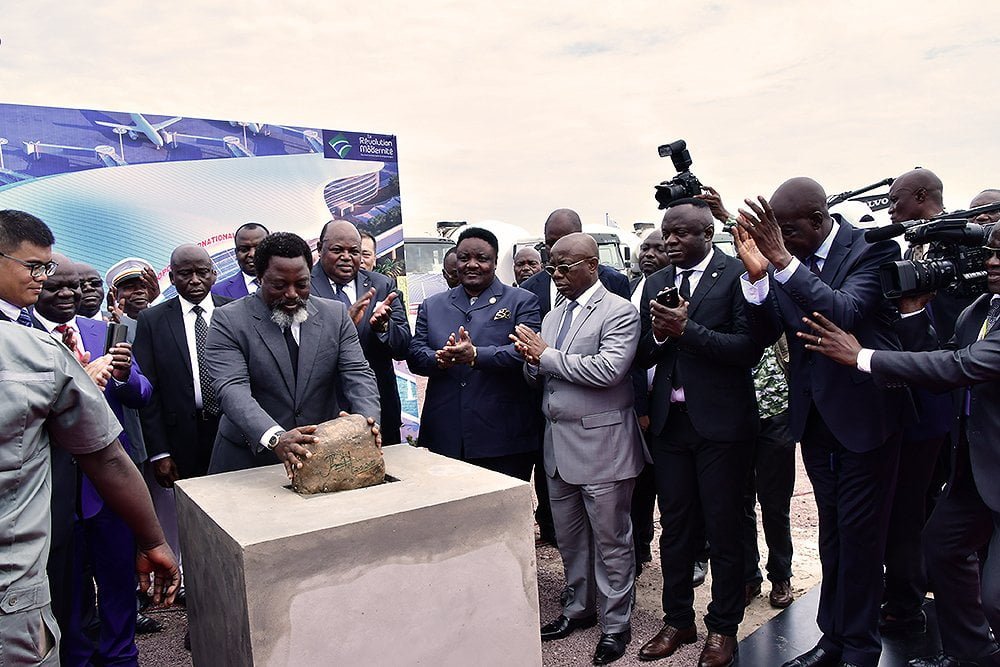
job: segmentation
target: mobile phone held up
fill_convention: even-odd
[[[112,322],[108,324],[105,343],[104,354],[108,354],[110,349],[121,343],[126,341],[128,329],[127,325]]]
[[[655,300],[662,305],[669,308],[677,308],[680,304],[680,299],[677,287],[673,286],[668,286],[663,289],[656,295]]]

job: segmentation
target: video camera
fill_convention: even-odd
[[[868,231],[865,235],[866,241],[872,243],[889,239],[902,233],[911,246],[928,244],[928,249],[923,258],[890,262],[880,266],[880,280],[885,297],[892,299],[927,293],[941,288],[958,297],[974,297],[986,292],[987,282],[985,263],[988,254],[983,249],[994,225],[981,225],[969,221],[980,214],[1000,210],[1000,202],[962,211],[940,215],[929,219],[894,224]]]
[[[657,147],[660,157],[670,157],[674,167],[678,174],[671,180],[662,182],[655,186],[655,198],[659,205],[658,209],[665,209],[673,200],[696,196],[702,193],[702,185],[696,176],[688,170],[693,162],[691,156],[686,147],[686,142],[682,139]]]

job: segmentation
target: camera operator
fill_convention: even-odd
[[[923,547],[933,585],[944,654],[909,662],[914,667],[957,667],[966,660],[978,665],[1000,665],[1000,651],[989,628],[1000,629],[1000,487],[995,481],[1000,472],[1000,445],[996,435],[1000,427],[1000,312],[1000,228],[995,228],[987,240],[991,253],[986,262],[988,292],[963,311],[957,321],[954,334],[943,350],[916,352],[897,352],[863,349],[856,339],[817,314],[809,323],[814,333],[799,333],[808,350],[822,353],[842,364],[855,365],[863,372],[871,372],[879,383],[908,382],[940,391],[954,390],[953,414],[957,419],[957,428],[953,429],[952,469],[949,481],[924,530]],[[926,310],[902,321],[907,328],[924,333],[925,348],[937,342]],[[989,555],[981,563],[976,555],[989,545]]]

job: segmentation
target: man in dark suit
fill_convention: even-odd
[[[505,285],[494,275],[499,245],[495,236],[487,230],[471,227],[462,230],[457,246],[458,274],[462,285],[426,298],[420,305],[407,361],[412,372],[429,377],[421,417],[419,443],[431,451],[528,481],[540,439],[541,416],[533,394],[522,374],[522,359],[509,338],[518,323],[539,330],[538,302],[533,294]]]
[[[351,319],[356,325],[360,344],[376,378],[379,393],[382,419],[381,424],[382,442],[387,445],[398,444],[400,440],[401,408],[393,361],[405,359],[411,338],[405,303],[389,277],[361,268],[361,237],[357,228],[348,221],[339,220],[326,223],[322,228],[317,247],[319,260],[311,272],[311,292],[313,296],[336,300],[344,304]]]
[[[794,178],[781,184],[770,200],[746,201],[752,211],[742,210],[734,238],[747,272],[741,280],[752,332],[760,344],[773,344],[784,331],[788,338],[790,361],[789,431],[802,445],[802,456],[813,487],[819,515],[820,547],[823,576],[817,621],[823,635],[815,648],[787,663],[785,667],[808,667],[832,665],[876,666],[881,652],[878,621],[882,590],[882,563],[904,419],[912,417],[912,403],[906,390],[884,391],[867,376],[810,353],[794,334],[803,329],[802,317],[817,311],[857,333],[868,345],[882,349],[901,349],[891,324],[897,312],[882,296],[878,267],[899,257],[899,247],[891,241],[870,245],[863,240],[864,232],[828,211],[824,189],[810,178]]]
[[[740,262],[713,248],[714,222],[709,205],[698,198],[677,199],[667,207],[661,227],[671,265],[649,277],[644,288],[641,313],[642,331],[637,357],[640,367],[657,366],[649,398],[650,438],[663,531],[661,539],[664,627],[640,649],[640,659],[651,660],[669,656],[682,644],[696,642],[693,584],[690,569],[701,546],[700,524],[702,515],[710,549],[712,573],[712,597],[705,620],[709,632],[699,662],[704,667],[722,667],[732,664],[736,649],[736,633],[744,611],[744,556],[741,538],[742,490],[749,464],[749,448],[759,424],[751,370],[761,357],[763,348],[750,337],[739,285]],[[654,299],[666,287],[677,287],[680,304],[670,308]]]
[[[337,417],[341,411],[337,388],[341,386],[353,412],[367,417],[376,433],[379,414],[378,394],[374,376],[359,345],[357,332],[342,303],[310,297],[312,254],[304,240],[292,233],[272,233],[257,247],[255,265],[262,283],[259,292],[217,309],[206,340],[206,364],[222,414],[209,468],[211,474],[283,462],[289,475],[310,453],[303,445],[313,443],[316,425]]]
[[[259,281],[255,268],[255,254],[257,246],[269,233],[267,228],[257,222],[248,222],[238,227],[234,235],[235,255],[240,271],[212,287],[212,292],[230,299],[238,299],[249,294],[255,293],[259,287]]]
[[[909,662],[915,667],[959,667],[965,665],[1000,666],[1000,651],[993,633],[1000,629],[1000,488],[996,481],[1000,473],[1000,447],[996,436],[1000,429],[1000,277],[1000,228],[994,228],[989,238],[990,255],[986,262],[989,294],[982,295],[958,317],[954,335],[943,350],[910,353],[865,349],[856,340],[822,317],[817,317],[811,334],[803,336],[808,349],[828,355],[836,361],[871,373],[881,383],[907,382],[936,391],[953,390],[955,424],[953,431],[952,468],[949,481],[923,532],[923,546],[933,590],[944,654]],[[911,330],[928,332],[930,320],[925,310],[901,321]],[[931,328],[928,344],[923,347],[932,348],[936,341]],[[987,557],[983,562],[979,557],[985,550]]]
[[[536,520],[540,529],[540,540],[555,544],[555,537],[550,506],[548,500],[548,490],[542,473],[544,464],[541,455],[542,450],[539,444],[535,469],[535,488],[538,504],[536,511]],[[565,235],[582,232],[582,222],[578,213],[570,209],[557,209],[549,214],[544,225],[543,232],[547,253],[551,253],[552,246]],[[544,318],[552,308],[561,303],[563,299],[555,288],[552,279],[546,271],[542,271],[521,282],[518,286],[535,294],[540,306],[540,319]],[[598,264],[598,277],[608,291],[624,298],[629,299],[628,279],[621,273],[610,267]]]

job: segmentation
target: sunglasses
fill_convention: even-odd
[[[568,274],[575,266],[594,258],[585,258],[571,264],[560,264],[555,266],[547,265],[543,268],[550,276],[554,276],[557,273],[564,276]]]
[[[1000,260],[1000,248],[988,246],[980,246],[985,253],[984,261],[992,258]]]

